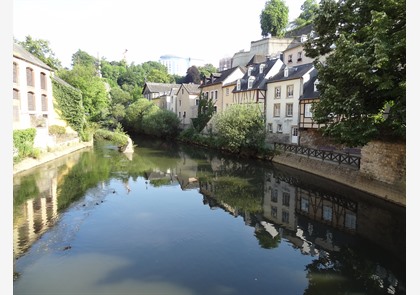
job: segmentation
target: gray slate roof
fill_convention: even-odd
[[[185,88],[189,94],[200,94],[200,90],[199,88],[200,84],[188,83],[183,83],[182,86],[185,87]]]
[[[245,74],[241,79],[241,90],[237,90],[235,86],[235,88],[232,92],[236,93],[241,92],[260,89],[261,90],[266,90],[266,84],[268,80],[266,76],[271,69],[274,65],[280,59],[267,59],[263,62],[255,63],[248,66],[252,66],[253,70],[251,72],[249,76],[248,74],[248,70]],[[248,78],[251,76],[255,77],[255,79],[252,88],[248,89]],[[261,64],[265,65],[262,73],[261,74],[259,73]]]
[[[318,91],[314,91],[314,83],[318,77],[318,72],[315,68],[310,74],[310,80],[305,83],[303,87],[303,93],[301,97],[298,99],[315,99],[320,97],[320,92]]]
[[[284,75],[284,70],[287,66],[283,65],[278,73],[268,80],[267,83],[268,83],[291,80],[300,78],[310,70],[314,68],[314,65],[311,63],[307,64],[291,67],[287,67],[289,68],[288,75],[286,78]]]
[[[21,59],[45,69],[52,71],[52,69],[46,64],[38,58],[29,52],[20,45],[14,42],[13,47],[13,56],[17,58]]]
[[[181,86],[180,84],[160,83],[146,82],[143,89],[142,93],[144,94],[147,88],[149,91],[149,93],[167,93],[169,94],[173,88],[177,88],[177,89]]]
[[[239,66],[232,68],[216,73],[212,73],[209,78],[206,78],[205,81],[200,87],[201,88],[205,86],[213,85],[221,83],[227,78],[238,68],[244,73],[246,72],[246,68],[242,66]]]

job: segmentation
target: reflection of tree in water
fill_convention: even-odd
[[[260,246],[265,249],[272,249],[277,248],[280,243],[281,239],[280,235],[279,234],[274,237],[263,228],[257,230],[257,227],[255,233],[256,234],[254,234],[258,241]]]
[[[333,295],[340,294],[367,294],[371,295],[382,294],[405,294],[405,290],[398,289],[398,282],[392,273],[388,272],[377,264],[369,260],[363,259],[354,251],[347,247],[343,247],[339,252],[334,252],[328,253],[321,251],[319,257],[310,264],[306,266],[307,276],[309,284],[304,294],[309,295],[329,294]]]

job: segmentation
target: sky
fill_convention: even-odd
[[[140,64],[147,61],[158,61],[161,55],[172,55],[202,60],[217,67],[220,58],[232,56],[240,50],[249,50],[251,42],[262,39],[259,15],[265,6],[266,0],[213,0],[209,2],[186,0],[157,0],[147,1],[121,0],[13,0],[13,37],[22,42],[28,35],[35,39],[43,39],[50,42],[50,47],[64,67],[70,67],[72,55],[80,49],[95,57],[104,58],[109,61],[121,61],[127,48],[126,57],[128,63]],[[300,8],[305,0],[284,0],[289,9],[289,21],[294,20],[301,12]]]

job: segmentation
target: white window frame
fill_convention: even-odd
[[[308,104],[304,104],[304,114],[305,118],[312,118],[313,116],[312,111],[311,113],[312,104],[310,103],[306,103]]]
[[[323,220],[328,221],[332,221],[332,217],[333,213],[332,208],[331,206],[323,205],[322,216]]]
[[[275,92],[274,90],[275,94],[275,99],[280,99],[281,97],[281,86],[277,86],[279,87],[275,87]]]
[[[287,97],[289,98],[293,97],[294,93],[294,85],[287,85]]]
[[[254,76],[250,76],[248,79],[248,89],[251,89],[255,80],[255,77]]]
[[[286,109],[285,112],[286,112],[285,115],[287,117],[293,117],[293,103],[287,103],[285,109]]]
[[[282,133],[283,132],[282,128],[282,124],[277,124],[277,133]]]
[[[237,91],[241,90],[241,82],[239,78],[237,81],[236,87],[237,89],[235,90],[239,90]]]
[[[280,117],[281,113],[281,104],[279,103],[274,103],[273,108],[273,117]]]
[[[269,133],[272,133],[273,129],[272,131],[272,123],[268,123],[267,128]]]

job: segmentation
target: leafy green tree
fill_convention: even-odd
[[[204,95],[204,93],[200,93],[197,118],[192,118],[192,124],[194,128],[197,132],[201,132],[206,126],[212,117],[214,113],[214,104],[215,104],[213,100]]]
[[[74,67],[75,65],[92,66],[96,67],[97,65],[97,59],[86,52],[79,49],[77,52],[72,55],[72,66]]]
[[[197,67],[196,66],[192,66],[187,69],[187,73],[184,80],[184,83],[189,83],[200,84],[200,73]]]
[[[49,41],[42,39],[34,39],[29,35],[25,37],[25,41],[16,42],[24,48],[29,52],[38,58],[53,69],[58,70],[62,68],[61,63],[55,56],[55,54],[50,47]]]
[[[74,87],[80,89],[82,96],[83,106],[89,121],[95,122],[99,122],[105,118],[108,114],[108,109],[110,101],[106,90],[104,81],[100,77],[96,76],[96,68],[92,65],[87,66],[76,64],[71,71],[63,70],[58,73],[59,77],[61,78]]]
[[[316,0],[305,0],[305,1],[301,7],[302,8],[300,8],[302,12],[300,14],[293,22],[294,27],[301,27],[307,25],[312,22],[316,14],[319,7],[319,6]]]
[[[221,140],[221,145],[234,152],[249,151],[260,151],[264,146],[266,134],[264,120],[262,113],[258,106],[259,105],[244,105],[241,104],[237,105],[232,105],[225,111],[221,113],[217,113],[215,117],[215,124],[218,138]]]
[[[174,78],[170,75],[167,72],[166,68],[165,67],[165,71],[158,69],[151,69],[149,73],[148,73],[146,77],[148,82],[163,83],[172,83],[174,82]]]
[[[176,138],[180,132],[180,121],[176,114],[173,112],[166,110],[159,109],[146,115],[144,120],[144,124],[142,129],[143,133],[163,138]]]
[[[265,7],[262,11],[260,15],[260,22],[262,33],[261,33],[263,37],[267,37],[269,34],[273,37],[281,37],[284,35],[288,22],[288,17],[289,9],[283,0],[269,0],[265,3]]]
[[[205,64],[205,65],[201,67],[199,65],[198,69],[200,74],[200,79],[203,81],[205,77],[209,77],[211,75],[209,74],[216,73],[218,69],[211,64]]]
[[[152,102],[145,98],[140,98],[126,108],[126,114],[124,119],[123,124],[126,130],[131,130],[137,133],[141,133],[143,129],[142,128],[144,123],[144,119],[146,115],[157,111],[160,108]]]
[[[406,118],[406,12],[405,1],[359,0],[336,1],[332,0],[321,0],[318,14],[314,20],[314,26],[319,38],[310,38],[305,45],[307,55],[316,59],[315,63],[319,73],[319,88],[321,100],[313,108],[314,120],[327,125],[322,129],[323,134],[331,136],[340,142],[353,146],[363,145],[374,139],[392,140],[405,138]],[[320,57],[325,57],[325,62],[320,62]]]

